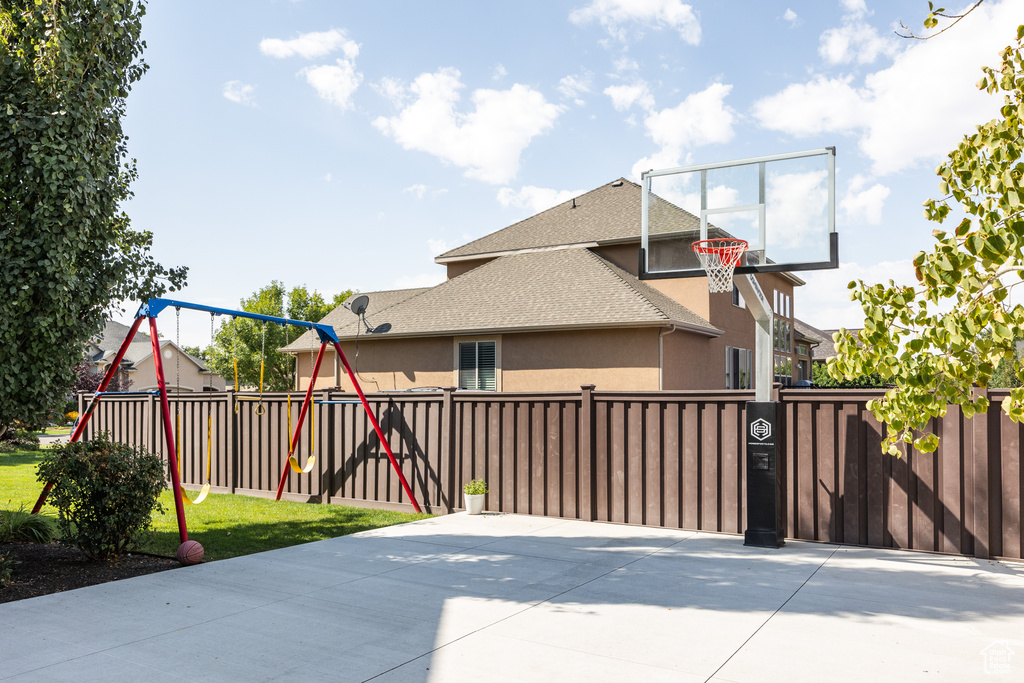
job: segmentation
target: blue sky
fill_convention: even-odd
[[[893,34],[900,21],[919,29],[928,4],[919,0],[820,0],[791,2],[644,0],[481,2],[176,1],[150,3],[143,25],[149,71],[131,92],[125,128],[141,174],[127,209],[136,228],[154,232],[154,256],[165,265],[189,265],[189,286],[175,298],[230,308],[272,279],[332,293],[351,288],[365,291],[437,284],[445,275],[433,256],[622,176],[639,182],[639,171],[831,146],[837,147],[837,210],[842,268],[802,275],[810,283],[795,295],[795,313],[817,327],[859,326],[859,308],[846,297],[850,279],[910,281],[913,254],[930,246],[932,225],[922,218],[921,203],[938,191],[934,170],[965,132],[995,115],[1000,100],[975,90],[982,63],[992,65],[1024,19],[1024,0],[989,0],[955,28],[932,41],[910,41]],[[207,345],[210,323],[203,313],[182,316],[182,343]],[[161,329],[173,335],[171,319]]]

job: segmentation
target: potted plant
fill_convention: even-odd
[[[487,483],[482,479],[476,479],[464,485],[463,490],[464,490],[465,506],[468,514],[475,515],[481,514],[483,510],[488,489]]]

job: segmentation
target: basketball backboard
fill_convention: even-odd
[[[735,269],[735,274],[826,269],[838,267],[838,239],[835,227],[835,147],[652,171],[642,173],[642,205],[640,269],[641,279],[705,276],[705,272],[691,248],[694,241],[725,237],[746,240],[748,249]]]

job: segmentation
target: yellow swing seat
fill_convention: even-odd
[[[190,499],[184,489],[182,489],[182,498],[184,503],[195,505],[201,504],[207,497],[210,491],[211,487],[212,445],[212,414],[208,418],[208,433],[207,456],[206,480],[195,499]],[[177,415],[177,421],[178,433],[175,437],[178,468],[177,474],[180,486],[181,478],[181,465],[180,430],[180,415]]]
[[[314,423],[315,419],[315,399],[310,404],[310,434],[311,452],[304,467],[300,466],[297,457],[291,454],[297,444],[297,438],[290,444],[289,451],[288,463],[293,472],[297,474],[307,474],[313,470],[316,460],[316,456],[312,452],[312,440],[315,433]],[[291,434],[291,401],[289,394],[288,399],[288,433]]]

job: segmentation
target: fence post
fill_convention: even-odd
[[[333,420],[331,420],[332,405],[323,406],[323,402],[332,400],[330,389],[325,389],[320,392],[321,404],[317,421],[319,441],[317,470],[320,472],[319,481],[321,504],[329,504],[332,489],[333,471],[331,464],[333,458],[331,452],[333,445]]]
[[[440,495],[439,506],[443,506],[447,513],[452,513],[459,499],[454,482],[454,404],[453,397],[456,387],[443,387],[442,392],[440,447],[440,458],[438,475],[440,486]]]
[[[78,419],[83,419],[84,411],[85,410],[84,393],[80,391],[77,394],[77,405]],[[81,440],[84,441],[88,440],[88,437],[86,433],[89,429],[86,429],[81,436]]]
[[[579,439],[579,459],[578,470],[579,492],[579,509],[578,514],[580,519],[590,521],[595,519],[593,488],[593,473],[596,459],[594,435],[594,403],[593,392],[597,385],[581,385],[581,407],[579,413],[579,422],[577,426]]]
[[[971,527],[970,531],[974,539],[974,553],[977,558],[988,558],[992,556],[991,532],[991,503],[989,499],[993,492],[991,484],[992,480],[988,413],[978,413],[970,419],[973,445],[972,451],[974,487],[973,494],[973,515],[970,521]],[[975,397],[981,396],[988,397],[988,388],[973,387]]]
[[[234,391],[229,389],[226,393],[225,406],[225,418],[223,427],[226,431],[226,475],[227,483],[230,493],[234,494],[237,487],[237,477],[236,426],[235,401]]]

